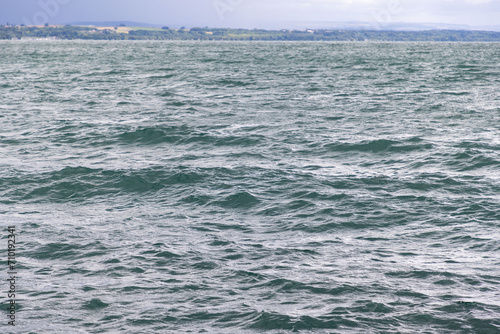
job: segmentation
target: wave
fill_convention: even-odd
[[[205,171],[195,170],[178,170],[168,171],[161,168],[150,168],[136,171],[130,170],[115,170],[95,169],[84,167],[66,167],[60,170],[47,173],[22,175],[18,177],[8,177],[0,180],[0,192],[3,198],[3,202],[30,201],[53,201],[57,202],[74,201],[82,201],[101,196],[117,195],[134,196],[138,194],[156,193],[165,187],[178,185],[182,186],[201,182],[212,174],[218,172],[209,169]]]
[[[399,141],[384,139],[370,140],[357,143],[332,143],[323,145],[322,148],[328,151],[343,152],[352,152],[350,151],[359,152],[382,153],[384,152],[405,153],[414,151],[429,150],[435,147],[430,143],[417,143],[423,141],[421,138],[414,138],[406,141]]]
[[[183,145],[190,144],[196,144],[220,146],[255,146],[264,143],[266,140],[265,136],[252,134],[244,135],[215,135],[200,129],[192,128],[184,125],[182,126],[148,127],[122,133],[117,136],[118,140],[123,143],[132,144],[156,145],[164,143],[169,144]]]
[[[72,260],[106,255],[108,252],[108,248],[98,241],[86,244],[68,243],[61,242],[51,243],[32,248],[25,253],[27,257],[38,260],[61,259],[68,260]]]
[[[238,208],[248,208],[254,206],[261,202],[257,197],[246,191],[242,191],[229,195],[222,200],[213,202],[211,204],[217,205],[225,208],[229,208],[233,209]]]
[[[255,315],[256,316],[251,320],[243,327],[250,329],[262,331],[277,330],[287,330],[295,332],[302,330],[323,329],[337,329],[341,326],[354,327],[359,327],[356,322],[344,319],[338,316],[334,316],[327,318],[313,317],[307,316],[293,317],[283,314],[263,311]]]
[[[252,82],[246,82],[238,80],[222,79],[224,80],[220,80],[216,81],[216,84],[219,86],[232,87],[244,87],[256,84]]]

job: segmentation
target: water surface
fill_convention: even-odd
[[[500,333],[499,195],[500,191],[500,43],[390,43],[162,42],[0,41],[0,218],[3,225],[16,225],[21,239],[18,324],[15,333],[336,333]]]

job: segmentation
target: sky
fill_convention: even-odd
[[[220,27],[277,29],[320,28],[332,26],[344,22],[364,22],[368,27],[383,28],[393,23],[442,23],[456,25],[466,25],[474,27],[496,26],[500,28],[500,0],[14,0],[0,0],[0,24],[10,23],[19,24],[67,24],[79,22],[130,21],[148,23],[160,26],[181,27]]]

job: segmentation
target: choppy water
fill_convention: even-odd
[[[4,330],[19,333],[312,333],[500,333],[500,209],[500,44],[354,43],[51,42],[10,42],[0,42],[0,218],[3,226],[16,225],[21,239],[18,326],[7,329],[4,315],[1,320]]]

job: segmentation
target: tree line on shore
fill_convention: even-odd
[[[253,40],[270,41],[450,41],[467,41],[500,42],[500,32],[484,31],[438,30],[414,31],[366,30],[268,30],[256,29],[252,30],[242,29],[218,29],[203,28],[181,29],[170,29],[166,27],[154,29],[130,28],[124,31],[117,27],[105,28],[100,28],[85,26],[46,26],[42,27],[26,26],[0,26],[0,39],[45,38],[52,38],[68,40],[80,39],[87,40],[230,40],[249,41]]]

